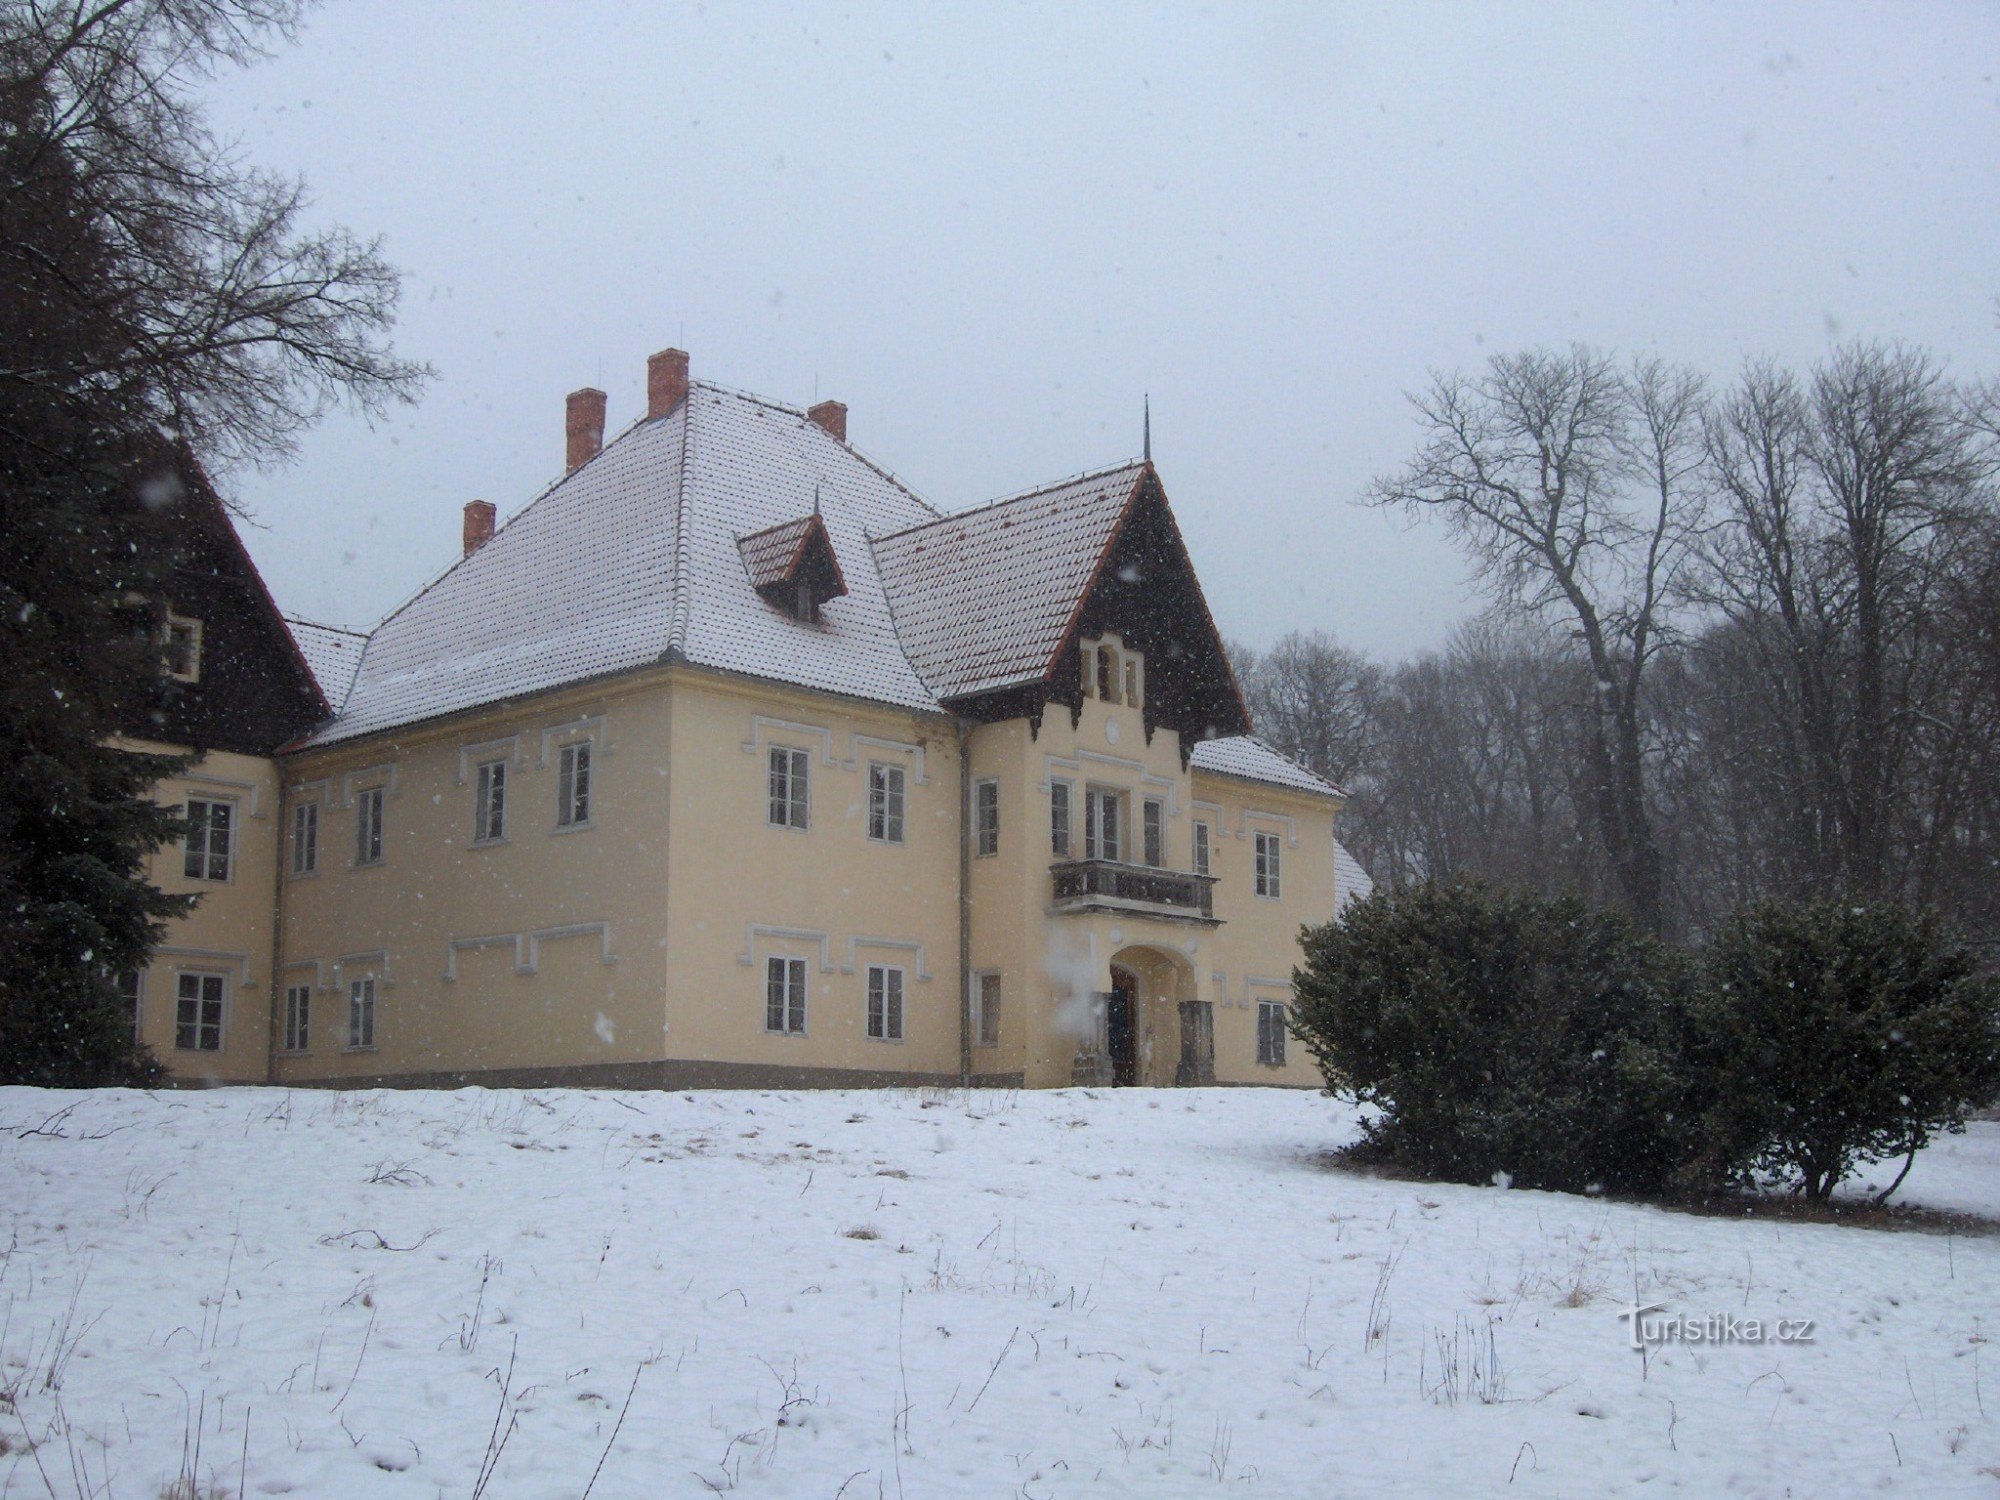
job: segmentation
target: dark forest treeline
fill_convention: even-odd
[[[1847,893],[1934,905],[1991,956],[2000,930],[2000,391],[1951,378],[1920,350],[1873,345],[1844,348],[1807,373],[1754,364],[1726,388],[1649,361],[1622,366],[1587,348],[1498,357],[1479,376],[1443,376],[1414,401],[1420,428],[1417,456],[1371,490],[1373,502],[1441,514],[1491,587],[1491,608],[1442,647],[1394,664],[1373,663],[1322,635],[1290,635],[1266,655],[1237,654],[1260,732],[1351,792],[1341,835],[1380,884],[1469,875],[1545,893],[1572,887],[1665,935],[1699,940],[1746,901]]]

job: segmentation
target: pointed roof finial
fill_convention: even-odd
[[[819,516],[821,512],[820,487],[816,482],[814,487],[813,516]]]
[[[1151,459],[1150,442],[1150,397],[1148,392],[1144,398],[1143,439],[1143,461],[1150,463]]]

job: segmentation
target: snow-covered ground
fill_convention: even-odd
[[[8,1496],[95,1494],[153,1500],[191,1471],[205,1494],[567,1497],[748,1495],[834,1497],[1492,1494],[1998,1495],[2000,1360],[1983,1352],[2000,1321],[2000,1238],[1704,1218],[1548,1194],[1397,1183],[1328,1170],[1318,1158],[1353,1133],[1352,1114],[1323,1096],[1258,1090],[995,1093],[324,1093],[250,1089],[161,1095],[0,1092],[0,1417],[0,1488]],[[1635,1296],[1691,1317],[1813,1318],[1814,1342],[1630,1349],[1618,1309]],[[1908,1193],[1955,1208],[2000,1209],[2000,1126],[1978,1124],[1919,1163]]]

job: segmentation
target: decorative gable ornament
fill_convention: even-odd
[[[752,585],[766,601],[803,621],[817,622],[822,605],[847,593],[847,587],[823,519],[816,509],[813,514],[738,537],[736,542]]]

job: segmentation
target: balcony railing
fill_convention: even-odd
[[[1214,922],[1212,898],[1213,876],[1098,860],[1058,862],[1052,866],[1054,909],[1064,912],[1118,910],[1192,921]]]

